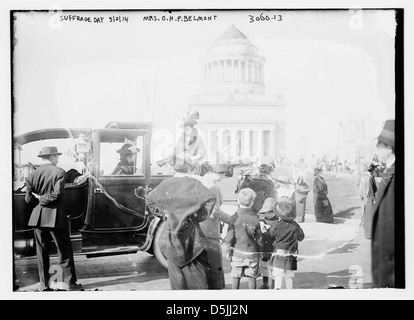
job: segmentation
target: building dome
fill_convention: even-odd
[[[189,104],[189,112],[199,111],[200,121],[198,125],[199,134],[204,138],[207,151],[206,160],[212,163],[243,163],[248,159],[259,159],[263,163],[267,162],[279,155],[285,154],[285,145],[286,103],[282,95],[266,95],[264,91],[264,66],[265,58],[259,55],[258,49],[249,38],[234,25],[230,25],[225,31],[206,47],[206,51],[201,60],[203,75],[203,81],[200,93],[193,96]]]
[[[207,48],[205,57],[201,61],[204,73],[204,92],[211,94],[249,93],[260,94],[264,94],[264,65],[265,59],[258,54],[258,49],[248,38],[248,37],[233,25],[229,25],[231,26],[226,30]]]

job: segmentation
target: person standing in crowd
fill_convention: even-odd
[[[272,278],[270,289],[274,289],[274,280],[272,276],[272,268],[269,262],[269,260],[274,250],[273,243],[274,240],[270,237],[267,231],[272,225],[278,221],[278,219],[275,213],[275,207],[277,203],[277,200],[273,198],[266,198],[262,208],[259,212],[259,219],[263,236],[263,250],[262,257],[260,261],[260,268],[262,273],[263,279],[263,284],[259,289],[269,289],[269,277]]]
[[[262,252],[262,235],[258,215],[251,210],[256,196],[255,192],[249,188],[240,189],[238,196],[238,201],[239,209],[238,209],[233,223],[229,225],[226,237],[226,243],[227,257],[231,262],[231,275],[233,278],[232,289],[239,289],[241,277],[245,276],[248,277],[248,283],[249,289],[256,289],[256,281],[259,271],[259,266],[260,252]]]
[[[211,268],[208,257],[208,242],[200,226],[200,222],[204,221],[212,214],[216,204],[216,195],[199,181],[190,176],[191,166],[183,161],[174,164],[175,175],[163,181],[147,195],[146,199],[149,209],[153,211],[157,208],[167,216],[166,229],[163,233],[160,240],[160,248],[167,260],[171,290],[210,289],[212,287]]]
[[[303,176],[298,176],[295,185],[295,207],[297,219],[297,222],[301,223],[305,221],[306,202],[307,196],[310,191],[309,187],[306,183]]]
[[[265,164],[261,164],[259,168],[259,173],[250,175],[250,174],[245,175],[240,178],[235,192],[237,194],[241,189],[246,188],[250,188],[255,192],[256,196],[254,203],[251,208],[253,212],[257,214],[262,207],[265,199],[269,197],[277,199],[277,194],[274,182],[268,177],[273,170],[272,166]]]
[[[378,165],[371,163],[370,167],[367,170],[369,174],[368,181],[361,181],[361,200],[364,201],[363,218],[362,218],[364,230],[364,234],[366,239],[371,239],[372,233],[372,209],[375,202],[375,198],[377,190],[377,186],[375,178],[375,171]]]
[[[64,285],[63,289],[70,291],[82,290],[82,284],[77,284],[77,280],[69,227],[67,213],[62,203],[62,196],[64,189],[65,170],[56,166],[62,153],[59,153],[56,147],[43,147],[38,156],[42,159],[43,163],[39,168],[28,175],[26,182],[25,202],[33,208],[28,225],[34,227],[34,236],[36,243],[36,250],[40,281],[40,291],[45,291],[50,290],[49,282],[50,278],[49,270],[50,266],[50,259],[48,251],[54,239],[58,252],[60,266],[62,269],[62,278]]]
[[[112,175],[131,175],[135,174],[136,170],[136,154],[141,150],[135,146],[132,142],[125,138],[125,142],[121,148],[116,152],[120,154],[120,160],[115,168],[112,173]]]
[[[331,204],[328,197],[327,198],[328,193],[328,189],[327,184],[325,180],[321,175],[322,169],[318,168],[314,168],[314,180],[313,184],[314,202],[314,212],[317,222],[332,223],[334,222],[333,216],[333,212]]]
[[[275,279],[275,289],[281,290],[284,278],[286,289],[293,289],[293,279],[295,271],[297,267],[298,243],[304,239],[305,235],[299,224],[294,221],[295,218],[294,203],[289,197],[281,197],[275,207],[275,215],[279,218],[278,222],[272,224],[268,231],[268,237],[273,240],[274,246],[274,252],[271,257],[270,261]]]
[[[288,197],[292,199],[294,198],[295,194],[295,188],[291,181],[289,177],[285,175],[280,175],[277,180],[279,184],[279,187],[277,191],[279,197]]]
[[[395,264],[396,260],[395,243],[395,163],[396,159],[395,152],[395,120],[386,120],[377,141],[377,151],[379,160],[384,162],[386,167],[376,195],[376,201],[372,210],[372,269],[373,282],[376,287],[386,287],[393,288],[396,284]]]
[[[211,165],[203,164],[204,170],[206,173],[202,176],[200,176],[193,174],[192,177],[202,182],[204,186],[213,192],[216,196],[216,204],[212,213],[208,218],[200,223],[200,227],[207,240],[207,252],[211,270],[212,282],[211,289],[221,289],[225,288],[225,282],[223,264],[223,256],[221,246],[221,223],[230,224],[232,220],[232,216],[219,209],[223,202],[223,196],[219,188],[219,181],[225,177],[228,171],[228,167],[224,168],[221,165],[221,170],[215,169]]]

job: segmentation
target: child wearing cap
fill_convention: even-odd
[[[233,278],[232,289],[239,289],[241,277],[245,276],[248,277],[249,289],[256,289],[256,278],[258,277],[260,252],[262,251],[262,233],[260,229],[260,225],[258,216],[251,209],[257,194],[251,188],[243,188],[238,195],[238,200],[239,208],[234,216],[233,222],[229,224],[226,237],[227,257],[231,262],[232,269],[231,274]]]
[[[260,261],[261,272],[263,277],[263,284],[259,289],[269,289],[268,280],[270,275],[271,279],[272,277],[272,268],[269,262],[269,260],[273,252],[273,240],[267,232],[273,224],[278,222],[278,218],[275,213],[275,207],[278,201],[274,198],[266,198],[262,207],[258,214],[259,214],[259,219],[263,236],[263,250],[262,257]],[[272,278],[272,283],[270,287],[271,289],[274,288],[274,281]]]
[[[287,197],[281,197],[275,207],[275,213],[279,220],[277,223],[272,224],[268,232],[269,236],[273,241],[274,247],[274,251],[270,259],[270,263],[272,267],[272,272],[275,279],[275,289],[281,289],[284,278],[286,289],[293,289],[293,279],[295,270],[297,270],[297,265],[298,243],[304,239],[304,232],[297,222],[293,221],[296,217],[293,201]]]

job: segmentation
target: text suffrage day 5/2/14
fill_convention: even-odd
[[[166,314],[169,315],[191,315],[196,318],[200,313],[208,313],[211,315],[222,315],[226,316],[239,315],[247,315],[247,305],[210,305],[209,308],[193,306],[179,306],[175,304],[171,307],[167,307]]]
[[[127,16],[120,16],[122,15],[105,17],[99,16],[90,17],[92,16],[71,15],[60,15],[59,18],[59,22],[75,22],[96,23],[103,23],[107,22],[112,23],[118,22],[119,23],[125,22],[123,23],[128,23],[129,17]]]

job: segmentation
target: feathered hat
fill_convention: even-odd
[[[133,142],[126,138],[125,137],[124,144],[121,148],[122,149],[117,150],[118,153],[123,154],[134,154],[140,152],[140,149],[135,146]]]
[[[197,110],[192,113],[191,114],[187,113],[187,117],[183,119],[183,127],[184,127],[188,126],[193,127],[198,123],[197,120],[199,120],[199,112]]]

